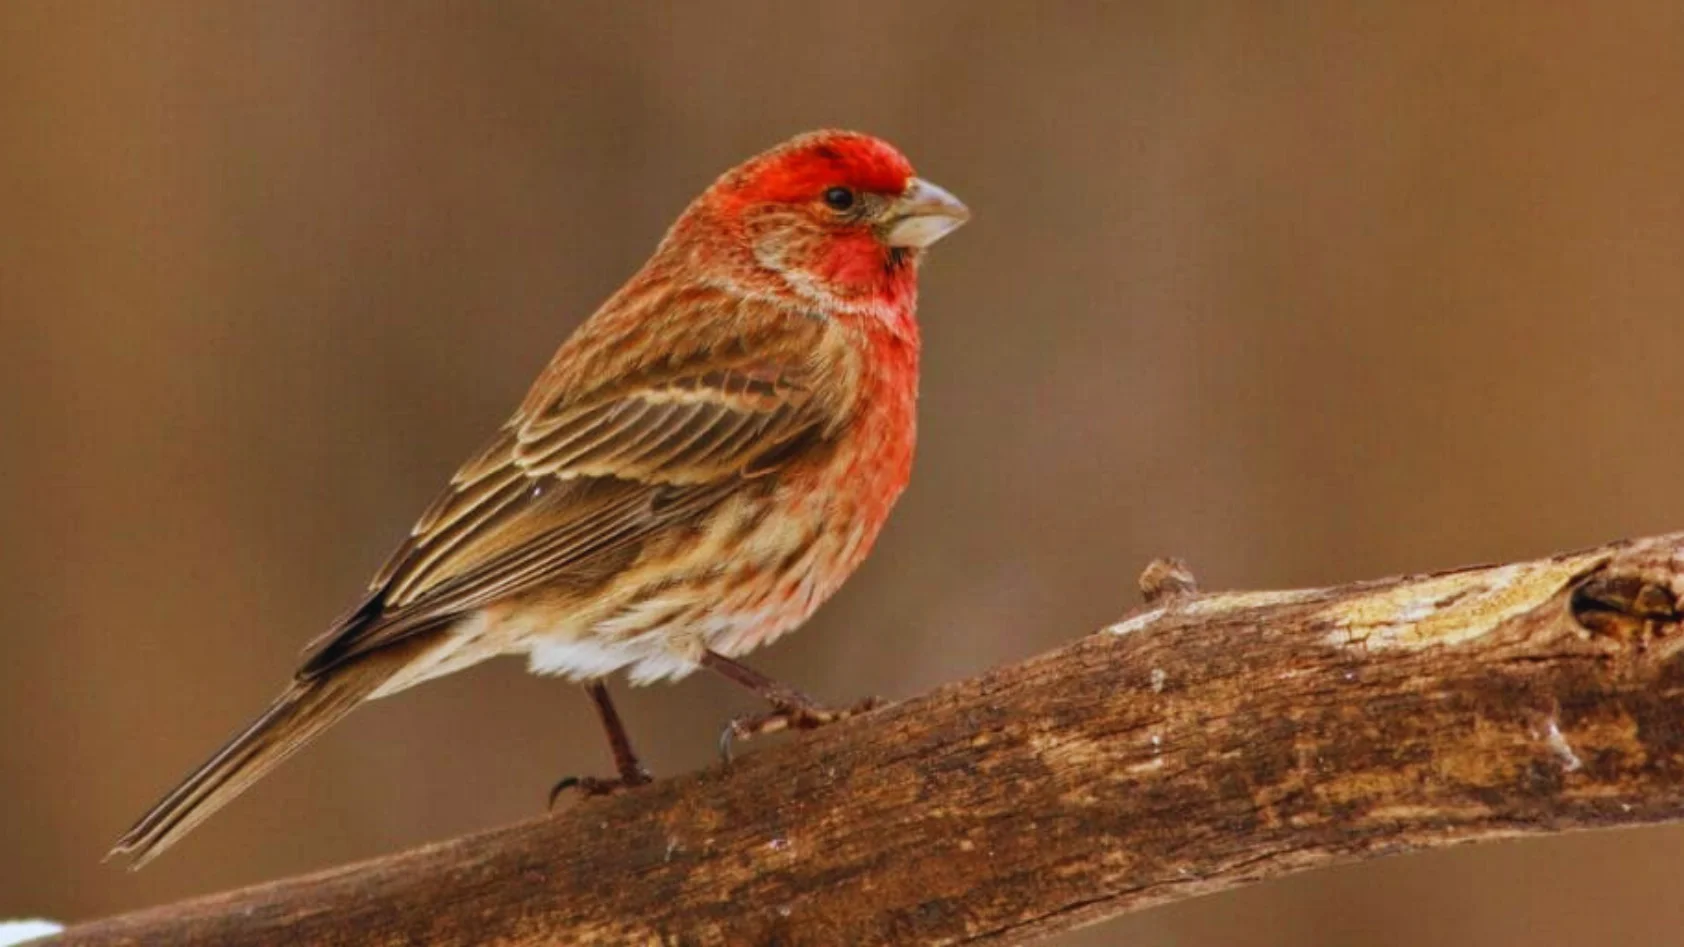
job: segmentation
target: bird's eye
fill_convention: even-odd
[[[856,199],[855,194],[850,188],[838,186],[829,188],[823,193],[823,201],[831,208],[838,211],[846,211],[854,206]]]

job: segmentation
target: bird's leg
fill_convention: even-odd
[[[788,729],[815,729],[884,706],[885,702],[882,698],[871,697],[845,709],[827,708],[798,690],[776,681],[747,666],[709,649],[703,653],[700,663],[729,680],[754,692],[771,705],[771,712],[734,719],[727,724],[720,737],[720,754],[726,761],[730,760],[733,741]]]
[[[549,793],[549,806],[553,806],[559,794],[569,789],[577,789],[587,796],[607,795],[649,783],[652,777],[638,760],[624,726],[613,704],[604,681],[596,680],[585,685],[606,733],[614,759],[618,775],[614,780],[589,777],[568,777],[555,784]]]

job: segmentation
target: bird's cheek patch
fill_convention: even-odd
[[[824,242],[811,270],[820,281],[833,287],[868,289],[881,281],[887,249],[869,232],[834,234]]]

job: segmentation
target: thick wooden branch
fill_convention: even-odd
[[[1329,864],[1480,839],[1672,820],[1684,816],[1684,631],[1680,625],[1684,533],[1531,562],[1306,591],[1200,594],[1176,563],[1156,564],[1143,579],[1148,608],[1071,646],[711,769],[515,826],[313,875],[86,924],[63,935],[72,944],[814,944],[1013,943],[1141,908]]]

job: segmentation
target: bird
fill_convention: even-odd
[[[853,131],[821,130],[798,135],[726,171],[681,212],[645,264],[565,340],[505,425],[458,470],[373,579],[364,598],[307,646],[290,682],[269,707],[139,819],[111,850],[138,870],[358,705],[498,656],[525,656],[530,672],[582,682],[607,733],[617,777],[563,781],[592,795],[627,790],[649,781],[609,696],[604,679],[620,671],[635,685],[680,679],[704,667],[762,696],[769,710],[730,726],[738,736],[829,724],[873,704],[834,710],[736,660],[801,625],[864,561],[911,474],[921,337],[916,315],[918,273],[926,248],[969,220],[970,210],[948,191],[916,175],[906,156],[883,139]]]

